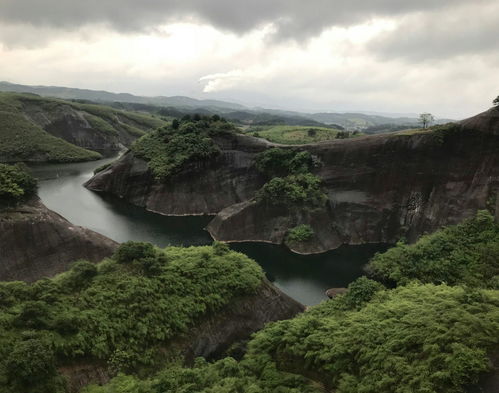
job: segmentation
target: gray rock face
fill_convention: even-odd
[[[299,146],[317,157],[323,164],[315,173],[323,179],[328,202],[323,208],[314,210],[285,209],[259,205],[251,199],[265,181],[254,166],[255,155],[273,144],[246,136],[236,135],[217,141],[223,152],[222,158],[188,167],[164,184],[155,183],[145,163],[129,153],[121,160],[89,181],[86,186],[90,189],[119,196],[133,203],[166,215],[217,214],[207,228],[216,240],[232,242],[249,240],[284,244],[287,230],[301,224],[309,224],[315,232],[314,238],[304,243],[287,245],[295,251],[303,254],[323,252],[344,244],[393,243],[403,236],[412,242],[425,232],[431,232],[444,225],[454,224],[474,214],[479,209],[489,208],[499,217],[499,110],[495,108],[460,123],[456,129],[448,131],[388,134],[333,141]]]
[[[163,183],[155,181],[146,163],[129,152],[106,170],[99,173],[85,184],[87,188],[96,191],[112,194],[151,211],[167,215],[215,215],[221,210],[226,207],[252,198],[255,192],[264,184],[265,180],[254,167],[253,160],[256,153],[265,149],[267,144],[253,138],[235,135],[224,138],[220,138],[215,141],[223,150],[222,156],[209,162],[199,163],[194,163],[184,168],[182,172]]]
[[[0,281],[24,280],[30,282],[46,277],[50,277],[67,270],[70,264],[76,260],[83,259],[93,262],[97,262],[111,255],[119,244],[95,232],[72,224],[56,213],[46,208],[39,199],[35,199],[19,207],[0,211]]]
[[[42,128],[49,133],[77,146],[87,149],[106,153],[120,150],[122,145],[130,145],[136,137],[127,133],[125,129],[118,129],[113,132],[106,131],[97,128],[89,122],[89,117],[91,114],[76,109],[69,105],[62,103],[49,108],[46,108],[38,103],[29,101],[24,103],[23,110],[25,117]]]

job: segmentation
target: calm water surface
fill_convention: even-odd
[[[211,219],[210,217],[168,217],[148,212],[144,209],[129,204],[116,198],[103,197],[84,188],[82,184],[91,177],[95,168],[115,159],[111,158],[89,163],[40,165],[33,167],[33,173],[39,180],[39,195],[45,205],[63,216],[74,224],[89,228],[119,242],[131,240],[140,241],[147,241],[161,247],[172,245],[211,245],[212,239],[204,229]],[[320,255],[304,256],[293,254],[284,247],[259,243],[231,244],[232,249],[245,253],[261,265],[271,281],[292,297],[307,305],[316,304],[325,299],[324,290],[333,287],[343,287],[362,274],[362,267],[375,252],[385,250],[386,246],[373,245],[355,246],[344,246],[337,250]]]

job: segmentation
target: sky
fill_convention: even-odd
[[[23,84],[64,86],[133,93],[139,95],[183,95],[198,98],[222,99],[254,106],[310,112],[321,111],[367,111],[397,113],[433,113],[440,117],[459,119],[484,111],[499,94],[499,0],[369,0],[84,0],[0,0],[0,80]]]

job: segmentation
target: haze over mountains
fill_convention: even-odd
[[[334,112],[308,113],[246,106],[236,103],[218,100],[205,99],[201,100],[184,96],[159,96],[151,97],[139,96],[127,93],[116,93],[100,90],[94,90],[55,86],[30,86],[5,82],[0,82],[0,91],[11,92],[31,93],[43,96],[67,99],[85,100],[100,103],[124,104],[120,106],[126,109],[140,110],[150,112],[157,112],[159,107],[170,108],[170,112],[163,110],[163,114],[175,115],[177,111],[189,113],[194,112],[205,114],[215,113],[222,114],[230,120],[243,124],[281,124],[310,126],[331,125],[338,125],[346,129],[362,130],[368,127],[384,125],[403,126],[414,126],[418,124],[417,114],[377,113],[363,111],[342,113]],[[437,119],[435,123],[440,124],[452,121],[448,119]],[[126,104],[139,104],[142,106],[130,105]]]

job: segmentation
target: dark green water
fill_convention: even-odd
[[[212,239],[204,229],[211,217],[168,217],[148,212],[144,209],[129,204],[116,198],[103,197],[84,188],[82,184],[92,176],[93,169],[113,159],[106,159],[97,162],[35,166],[32,173],[39,179],[39,195],[45,205],[75,224],[89,228],[119,242],[130,240],[148,241],[161,247],[172,245],[202,245],[211,244]],[[343,287],[362,274],[362,267],[375,252],[384,250],[387,246],[371,245],[342,247],[337,250],[320,255],[304,256],[293,254],[284,247],[259,243],[231,244],[233,249],[247,254],[262,266],[270,280],[292,297],[307,305],[316,304],[325,299],[324,290],[333,287]]]

